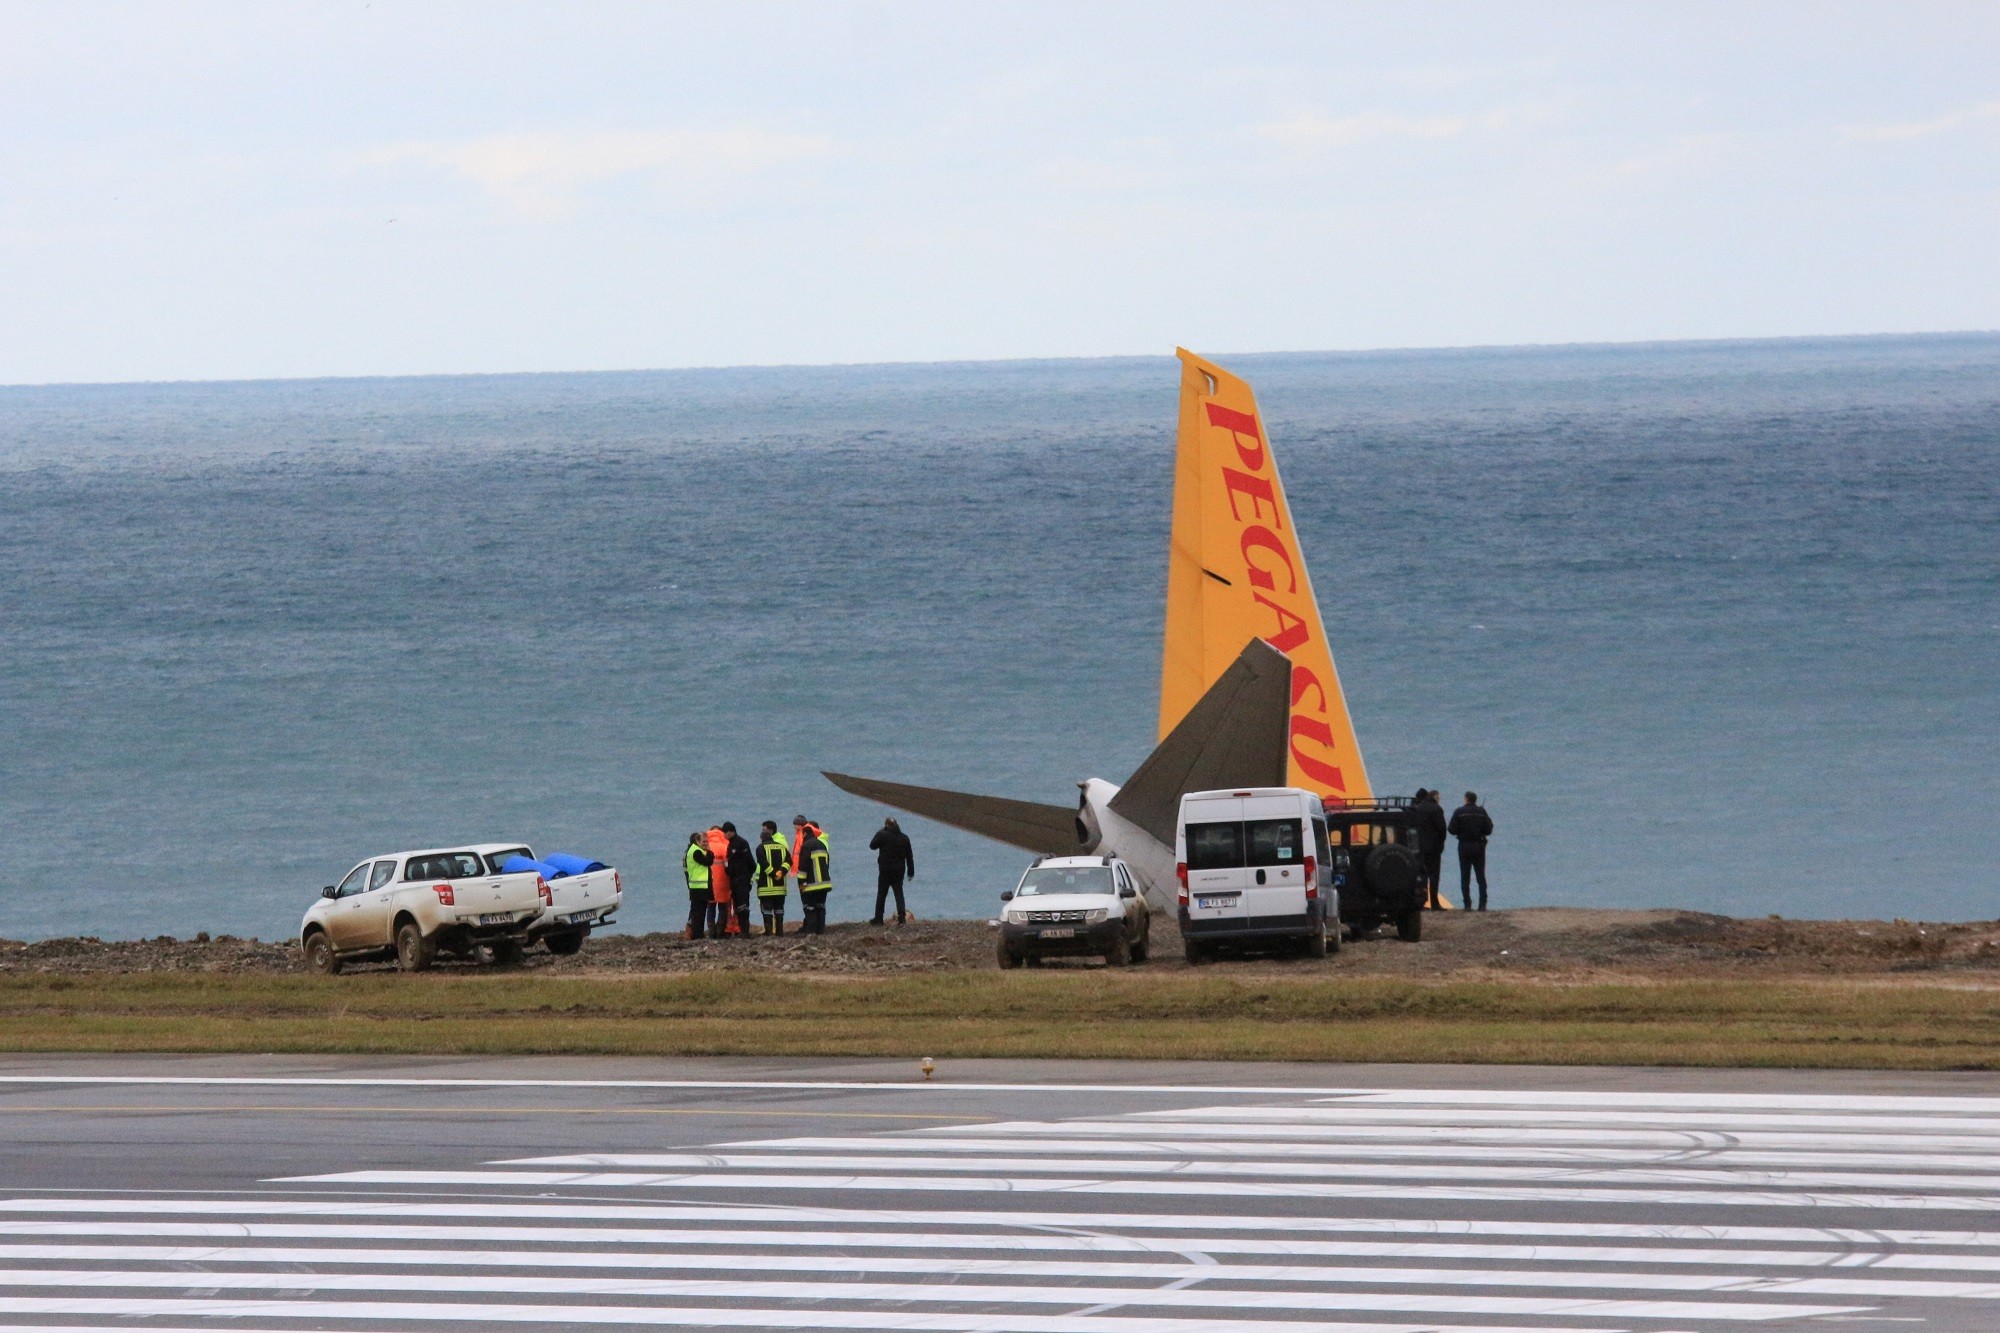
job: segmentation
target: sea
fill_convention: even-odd
[[[832,834],[835,920],[869,916],[875,875],[865,843],[886,812],[833,789],[822,769],[1069,805],[1079,778],[1125,779],[1154,743],[1178,373],[1160,358],[0,388],[0,937],[288,936],[321,889],[369,854],[495,839],[598,858],[623,871],[626,931],[673,928],[685,914],[679,855],[692,829],[810,815]],[[1498,825],[1490,853],[1493,904],[1676,907],[1744,916],[2000,918],[2000,334],[1967,335],[1218,357],[1257,388],[1375,787],[1477,792]],[[913,819],[917,915],[986,918],[1027,854]]]

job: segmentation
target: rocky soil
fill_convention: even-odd
[[[1842,977],[2000,985],[2000,922],[1950,923],[1744,919],[1676,910],[1531,908],[1482,914],[1434,913],[1426,918],[1424,941],[1411,946],[1390,938],[1349,942],[1327,965],[1279,958],[1221,963],[1211,969],[1217,976],[1238,972],[1426,978],[1539,978],[1570,981],[1823,978]],[[689,942],[670,934],[601,936],[570,959],[533,952],[522,968],[539,973],[645,974],[739,970],[846,975],[993,968],[993,931],[982,921],[939,920],[880,927],[853,923],[833,925],[824,937]],[[304,971],[295,946],[203,934],[192,940],[103,941],[77,937],[25,943],[0,940],[0,974],[177,972],[276,973]],[[1171,922],[1155,925],[1155,955],[1144,971],[1185,971]],[[1089,968],[1095,961],[1050,962],[1050,968]],[[473,965],[440,963],[440,972],[467,972]],[[389,971],[387,963],[355,966],[355,972]]]

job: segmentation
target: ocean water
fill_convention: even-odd
[[[684,903],[677,858],[688,831],[718,819],[821,817],[834,835],[837,919],[867,915],[874,877],[863,845],[883,813],[826,785],[822,767],[1067,804],[1086,775],[1122,780],[1150,748],[1156,703],[1177,367],[1168,357],[1104,361],[0,389],[0,936],[289,933],[318,890],[368,853],[496,838],[601,857],[625,870],[628,930],[671,926]],[[1495,902],[1681,906],[1743,914],[2000,917],[2000,336],[1965,336],[1224,358],[1258,387],[1376,786],[1480,791],[1499,825],[1491,855]],[[985,916],[1026,856],[914,820],[919,914]]]

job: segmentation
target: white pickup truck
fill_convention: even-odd
[[[338,885],[327,886],[302,921],[300,939],[305,960],[312,972],[336,974],[346,962],[393,957],[404,972],[428,969],[439,952],[464,956],[486,947],[497,958],[519,957],[531,930],[554,900],[551,888],[538,872],[498,874],[481,853],[469,847],[403,852],[373,857],[355,866]]]
[[[542,942],[553,955],[577,954],[592,929],[610,924],[613,915],[622,902],[622,878],[616,869],[558,853],[552,856],[552,873],[545,876],[551,896],[543,915],[531,925],[526,943]],[[515,843],[478,844],[469,848],[483,857],[489,869],[498,875],[516,857],[533,863],[539,860],[526,845]]]

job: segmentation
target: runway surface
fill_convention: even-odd
[[[909,1062],[0,1058],[0,1329],[461,1330],[480,1324],[1098,1333],[1481,1330],[2000,1329],[2000,1080],[1987,1076],[948,1062],[928,1085]]]

